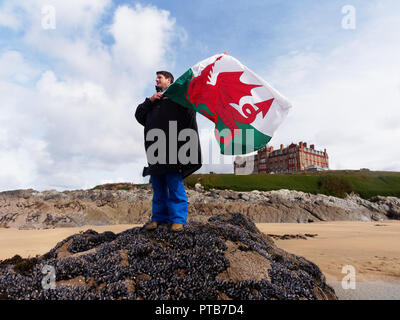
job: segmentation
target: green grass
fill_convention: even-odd
[[[343,197],[347,194],[353,192],[359,194],[362,198],[367,199],[377,195],[386,196],[393,196],[400,197],[400,172],[357,171],[347,170],[342,170],[338,171],[310,172],[302,172],[282,175],[278,174],[272,175],[259,174],[251,175],[217,174],[195,174],[190,176],[185,179],[185,184],[192,187],[199,181],[207,191],[212,188],[219,189],[228,189],[238,191],[249,191],[254,190],[267,191],[283,189],[295,190],[315,194],[323,194]]]
[[[124,187],[119,187],[118,190],[123,190],[127,191],[131,190],[131,188],[127,186],[122,186]]]

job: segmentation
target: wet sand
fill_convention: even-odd
[[[275,240],[277,246],[287,251],[304,257],[318,265],[326,277],[328,283],[334,288],[337,295],[340,299],[373,299],[380,300],[385,299],[400,300],[400,221],[370,222],[357,222],[342,221],[338,222],[327,222],[303,224],[291,224],[287,223],[277,224],[256,224],[263,233],[280,235],[289,234],[318,234],[318,236],[304,240],[300,239],[280,240]],[[349,270],[344,266],[353,266],[355,273],[355,289],[343,289],[342,280],[349,275]]]
[[[327,278],[327,282],[333,287],[340,299],[400,299],[400,221],[370,222],[327,222],[303,224],[275,223],[256,224],[263,233],[280,235],[289,234],[319,234],[315,237],[306,239],[275,240],[277,246],[287,251],[304,257],[318,265]],[[0,229],[0,260],[12,257],[17,254],[27,258],[46,253],[60,241],[73,234],[92,228],[98,232],[110,231],[118,233],[138,225],[110,225],[108,226],[87,226],[76,228],[65,228],[38,230]],[[342,268],[347,265],[353,266],[355,271],[356,289],[342,289],[342,280],[348,273],[342,273]]]

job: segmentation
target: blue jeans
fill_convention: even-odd
[[[186,225],[188,205],[187,202],[187,197],[181,173],[167,173],[169,174],[151,175],[150,179],[153,189],[152,212],[152,221],[155,221],[159,223],[178,223]]]

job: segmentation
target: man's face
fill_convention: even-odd
[[[157,74],[156,81],[156,86],[162,90],[163,92],[170,84],[170,79],[165,78],[164,75],[160,74]]]

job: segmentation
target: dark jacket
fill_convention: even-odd
[[[136,108],[135,116],[138,122],[144,126],[144,132],[146,155],[149,147],[155,141],[146,141],[146,137],[149,130],[158,128],[164,131],[167,143],[166,150],[166,163],[162,164],[159,163],[151,164],[143,169],[143,176],[157,174],[175,173],[180,172],[184,178],[196,171],[202,166],[201,150],[196,119],[196,112],[181,106],[164,96],[160,99],[157,99],[153,102],[148,98]],[[169,132],[169,121],[176,121],[177,127],[177,134],[174,138],[177,143],[177,151],[179,151],[181,146],[188,142],[190,137],[186,137],[186,141],[178,141],[178,136],[180,131],[186,128],[195,130],[198,142],[197,146],[198,156],[195,163],[182,164],[177,154],[175,153],[177,161],[174,164],[174,160],[170,161],[169,152],[169,143],[170,139]]]

